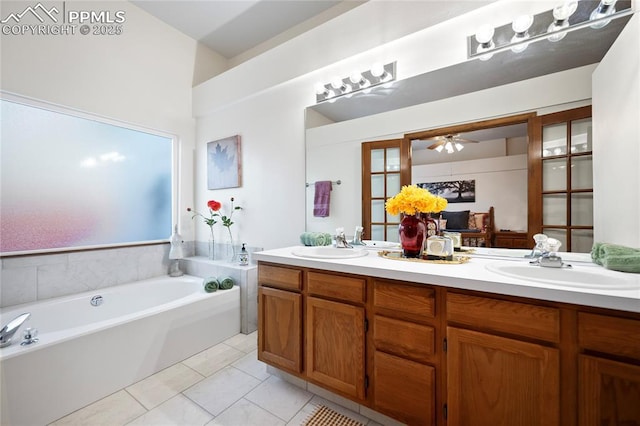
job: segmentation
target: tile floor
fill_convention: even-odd
[[[399,425],[395,421],[296,378],[285,380],[267,371],[276,372],[257,360],[257,333],[247,335],[239,334],[190,358],[178,363],[54,422],[49,426],[70,425],[103,425],[107,426],[136,425],[166,426],[170,425],[189,426],[193,425],[258,426],[301,425],[317,405],[323,404],[368,426],[381,425]]]

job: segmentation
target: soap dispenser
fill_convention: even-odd
[[[249,265],[248,264],[248,252],[246,248],[245,247],[245,243],[243,243],[241,249],[239,256],[239,264],[243,266]]]

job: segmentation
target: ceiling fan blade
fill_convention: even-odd
[[[440,146],[445,144],[447,142],[443,140],[439,140],[439,141],[434,143],[426,148],[432,150]]]
[[[460,137],[456,138],[453,140],[457,142],[470,143],[478,143],[479,141],[467,139],[465,138],[458,138]]]

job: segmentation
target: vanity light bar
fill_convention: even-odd
[[[335,77],[331,82],[325,84],[319,83],[315,87],[316,95],[316,102],[319,103],[326,101],[331,102],[340,97],[345,96],[350,96],[358,92],[366,92],[377,86],[387,84],[396,80],[396,61],[385,65],[379,64],[374,64],[371,69],[363,72],[355,72],[344,78]]]
[[[568,33],[580,29],[590,27],[595,29],[602,28],[612,20],[633,14],[630,1],[622,1],[602,0],[601,2],[609,3],[607,13],[598,14],[594,12],[601,9],[600,4],[588,1],[576,1],[576,10],[566,20],[560,21],[553,15],[556,8],[535,15],[530,26],[526,31],[527,37],[516,37],[517,33],[511,23],[493,29],[493,33],[485,24],[478,33],[467,37],[468,59],[476,59],[487,60],[497,53],[509,50],[516,52],[522,52],[529,43],[547,39],[552,42],[559,42]],[[593,10],[594,3],[598,6]]]

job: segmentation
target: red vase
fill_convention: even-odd
[[[426,240],[426,226],[424,221],[420,217],[413,215],[404,215],[399,225],[399,238],[403,253],[402,252],[403,257],[410,258],[420,258],[422,254],[425,238]]]

